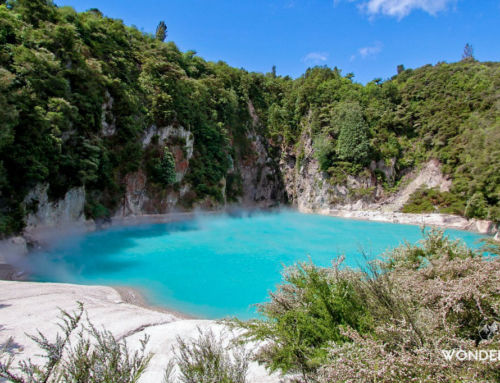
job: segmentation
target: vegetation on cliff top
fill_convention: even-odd
[[[125,191],[124,179],[127,174],[142,169],[148,176],[148,181],[163,188],[178,188],[171,175],[171,163],[162,143],[153,140],[145,149],[140,141],[149,127],[183,126],[194,135],[194,150],[184,182],[191,184],[191,192],[184,197],[186,205],[208,198],[222,203],[224,179],[229,184],[227,200],[235,200],[242,189],[237,165],[240,160],[251,153],[249,102],[253,104],[262,124],[256,128],[269,141],[269,155],[277,159],[286,150],[295,150],[298,161],[305,136],[311,136],[323,171],[336,182],[338,169],[351,174],[359,173],[373,160],[396,161],[396,180],[385,183],[391,188],[405,173],[430,158],[438,158],[454,182],[449,195],[439,197],[451,200],[452,212],[500,221],[500,105],[499,101],[500,67],[499,63],[479,63],[470,58],[455,64],[442,63],[413,70],[400,69],[398,75],[386,81],[374,80],[364,86],[354,82],[352,74],[343,75],[338,68],[314,67],[297,79],[232,68],[222,62],[206,62],[192,51],[181,52],[173,42],[166,42],[166,25],[160,23],[156,36],[145,34],[116,20],[103,16],[96,8],[79,14],[69,7],[57,7],[48,0],[9,0],[0,6],[0,232],[6,234],[22,230],[29,205],[23,202],[26,195],[37,183],[49,183],[49,198],[58,199],[71,187],[85,186],[87,193],[87,214],[91,217],[106,215],[115,210]],[[412,211],[440,210],[429,198],[428,203],[407,208]],[[114,126],[116,131],[108,135],[104,126]],[[157,172],[161,164],[169,167],[167,173]]]
[[[21,230],[26,212],[23,200],[28,191],[39,183],[50,183],[49,196],[53,199],[61,198],[70,187],[85,186],[90,203],[113,211],[124,191],[123,179],[126,174],[146,167],[150,151],[157,156],[151,160],[157,163],[164,158],[163,148],[151,151],[144,150],[140,140],[149,126],[183,126],[194,135],[195,149],[187,178],[192,181],[195,199],[202,199],[207,195],[220,198],[219,182],[228,174],[231,154],[235,158],[240,147],[246,145],[245,134],[249,119],[247,104],[255,88],[255,75],[231,68],[222,62],[210,63],[196,56],[194,52],[180,52],[173,42],[167,43],[125,25],[121,21],[105,17],[96,9],[79,14],[69,7],[56,8],[49,0],[19,0],[0,5],[0,102],[2,117],[0,121],[0,231],[6,233]],[[109,135],[103,134],[104,123],[116,125],[116,133]],[[164,180],[157,173],[160,183],[172,183],[172,176]],[[103,109],[103,104],[112,105],[109,113]]]

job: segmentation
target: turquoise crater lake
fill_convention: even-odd
[[[32,279],[38,281],[109,285],[124,285],[137,288],[144,292],[151,303],[205,318],[217,318],[232,316],[247,319],[256,315],[253,305],[267,300],[267,294],[280,282],[282,266],[310,259],[318,265],[328,266],[334,258],[341,254],[346,256],[345,264],[354,267],[364,264],[365,259],[361,254],[361,248],[372,258],[386,250],[398,246],[404,239],[413,243],[422,238],[419,226],[391,224],[352,220],[316,215],[308,215],[290,211],[272,213],[245,213],[237,215],[205,215],[184,221],[113,228],[78,236],[72,236],[58,242],[49,250],[32,254],[29,258]],[[476,247],[481,236],[468,232],[447,230],[447,235],[464,240],[469,246]]]

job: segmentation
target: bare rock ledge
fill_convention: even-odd
[[[433,213],[427,214],[413,214],[397,212],[389,212],[377,210],[353,210],[333,209],[329,208],[323,209],[311,209],[301,208],[300,211],[304,213],[312,213],[332,216],[353,219],[393,223],[416,225],[430,227],[446,228],[470,231],[482,234],[493,235],[498,234],[498,229],[492,221],[472,219],[467,219],[463,217],[455,215]]]
[[[178,336],[184,339],[197,338],[198,328],[203,330],[210,329],[217,335],[224,331],[227,337],[236,336],[221,324],[210,320],[184,319],[177,315],[131,304],[124,301],[118,291],[110,287],[70,285],[66,284],[0,281],[0,344],[4,343],[10,336],[19,347],[16,360],[30,358],[35,362],[40,362],[40,351],[34,343],[26,334],[36,334],[38,329],[50,339],[54,339],[59,329],[57,325],[60,310],[73,311],[77,306],[76,301],[83,303],[91,321],[98,327],[104,327],[118,337],[126,340],[130,348],[139,349],[141,340],[146,333],[150,338],[147,350],[155,354],[148,368],[139,383],[162,382],[165,367],[173,355],[172,350]],[[265,368],[255,363],[251,363],[248,376],[248,383],[279,383],[279,375],[269,375]]]

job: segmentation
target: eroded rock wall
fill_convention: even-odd
[[[312,212],[334,207],[347,210],[367,208],[383,196],[383,189],[377,182],[376,178],[369,171],[357,176],[347,175],[344,182],[336,183],[321,170],[318,162],[314,155],[314,150],[310,132],[304,132],[301,138],[302,147],[283,148],[280,164],[280,168],[283,175],[284,184],[290,201],[301,211]]]
[[[190,131],[181,126],[177,127],[172,126],[162,127],[157,127],[153,124],[145,132],[142,139],[142,145],[144,149],[154,142],[161,145],[168,145],[175,159],[176,182],[181,186],[176,190],[166,189],[160,189],[149,184],[145,171],[142,168],[135,172],[127,174],[123,181],[125,188],[123,199],[114,213],[114,217],[140,216],[146,214],[163,214],[184,209],[179,202],[190,192],[190,185],[183,180],[189,168],[189,162],[193,155],[194,151],[194,136]]]
[[[84,213],[85,201],[85,189],[82,187],[73,188],[68,191],[62,199],[55,201],[49,200],[48,192],[49,184],[39,184],[28,193],[24,201],[25,208],[29,213],[26,219],[26,230],[28,231],[34,228],[47,227],[54,227],[63,226],[67,224],[85,224],[85,217]]]
[[[234,166],[241,175],[242,185],[242,195],[239,202],[245,207],[270,207],[282,204],[287,201],[287,194],[283,184],[280,168],[277,162],[270,154],[270,144],[267,139],[258,133],[259,127],[261,123],[252,103],[248,102],[248,108],[252,123],[247,133],[247,138],[250,143],[250,154],[240,159]]]
[[[223,199],[222,204],[208,197],[203,200],[188,204],[193,198],[193,186],[185,179],[194,153],[194,134],[182,126],[150,127],[144,133],[141,143],[146,151],[150,145],[168,145],[175,159],[176,187],[163,188],[149,184],[144,168],[126,175],[123,180],[125,193],[117,208],[113,213],[113,217],[123,217],[162,214],[197,209],[217,210],[233,204],[243,208],[259,207],[264,208],[288,204],[304,212],[313,212],[365,219],[407,223],[419,223],[417,215],[404,215],[398,213],[415,191],[420,187],[439,188],[442,192],[450,190],[451,180],[442,173],[440,161],[433,159],[404,176],[399,190],[394,193],[387,192],[382,185],[381,174],[384,181],[393,184],[398,176],[395,166],[395,160],[373,162],[358,175],[346,175],[339,180],[321,171],[314,149],[311,130],[305,129],[297,145],[289,146],[282,145],[279,151],[263,133],[264,129],[253,104],[249,101],[248,108],[251,120],[246,132],[246,146],[245,155],[236,151],[228,176],[234,176],[239,179],[241,189],[236,201],[226,199],[227,179],[222,179],[219,185]],[[85,224],[84,208],[85,204],[85,191],[83,187],[70,189],[60,201],[49,201],[47,192],[50,185],[43,184],[35,187],[25,198],[25,207],[30,212],[26,221],[28,232],[40,227],[59,227],[69,224]],[[430,225],[453,227],[487,233],[494,233],[496,229],[490,221],[467,220],[461,217],[438,215],[424,215]],[[103,107],[103,136],[114,135],[115,128],[111,111],[113,101],[110,95]]]

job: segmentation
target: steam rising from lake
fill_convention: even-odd
[[[135,287],[143,291],[151,302],[196,316],[211,318],[235,316],[245,319],[256,315],[253,304],[266,301],[268,292],[280,282],[282,266],[310,259],[318,265],[327,266],[339,255],[345,255],[345,265],[356,267],[366,262],[359,249],[363,249],[370,258],[402,243],[404,239],[414,243],[421,238],[421,229],[416,226],[350,220],[325,216],[300,214],[291,210],[272,213],[252,213],[244,212],[220,215],[200,215],[181,221],[118,227],[86,234],[70,235],[53,243],[49,250],[35,252],[27,258],[33,280],[87,284],[124,285]],[[471,247],[480,236],[473,233],[447,230],[453,238],[463,238]]]

